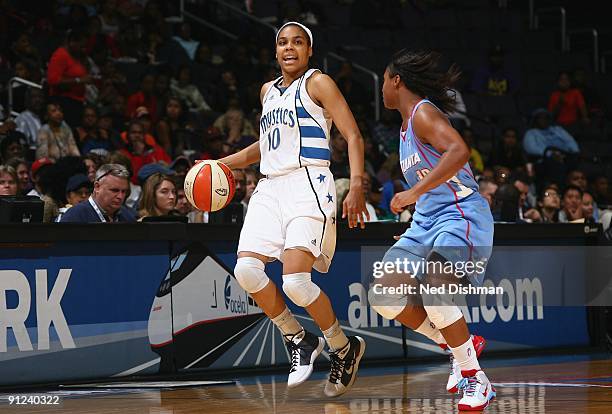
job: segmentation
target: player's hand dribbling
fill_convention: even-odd
[[[408,206],[416,203],[418,197],[410,188],[409,190],[403,191],[395,194],[391,201],[390,206],[391,211],[395,214],[399,214]]]
[[[359,224],[362,229],[365,228],[365,222],[369,221],[370,217],[365,204],[365,200],[363,192],[361,189],[351,188],[348,193],[343,202],[343,210],[342,217],[343,219],[348,217],[349,228],[354,228]]]

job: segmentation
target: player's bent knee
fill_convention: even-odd
[[[401,284],[401,281],[393,279],[398,275],[385,275],[387,276],[373,280],[368,291],[368,301],[370,305],[375,311],[386,319],[393,320],[405,309],[408,304],[408,296],[398,288]]]
[[[463,317],[463,315],[459,307],[455,305],[447,305],[445,306],[424,306],[426,312],[431,322],[439,329],[443,329],[451,325]]]
[[[319,296],[321,292],[320,288],[311,280],[311,274],[303,272],[304,273],[296,273],[283,275],[283,283],[282,288],[286,295],[297,305],[302,307],[306,307],[312,304]]]
[[[389,320],[393,320],[404,310],[405,306],[397,305],[371,305],[372,309],[380,315],[385,318]]]
[[[265,273],[265,264],[259,259],[252,257],[239,257],[237,263],[234,269],[234,274],[238,282],[243,289],[249,293],[256,293],[258,292],[267,286],[270,280]]]

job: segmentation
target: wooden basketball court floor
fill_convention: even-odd
[[[326,374],[325,370],[317,370],[309,381],[294,389],[286,390],[286,375],[236,376],[231,384],[173,389],[114,389],[46,390],[36,394],[59,395],[63,399],[60,406],[8,406],[7,393],[0,394],[0,413],[87,413],[153,414],[230,413],[352,414],[357,413],[456,413],[457,397],[445,393],[448,364],[439,362],[425,365],[401,364],[385,367],[363,367],[353,388],[346,394],[335,399],[324,396],[323,390]],[[612,356],[608,354],[557,356],[504,359],[485,359],[482,363],[497,389],[497,397],[484,412],[489,413],[612,413]]]

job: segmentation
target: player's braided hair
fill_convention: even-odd
[[[441,55],[436,52],[411,51],[404,49],[394,54],[388,66],[389,74],[392,77],[399,75],[401,80],[406,86],[410,90],[414,93],[430,100],[437,106],[446,112],[454,111],[456,104],[454,93],[449,94],[448,91],[460,76],[460,72],[457,66],[453,64],[446,71],[440,70],[438,66]]]

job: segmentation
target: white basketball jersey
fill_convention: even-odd
[[[283,77],[277,79],[264,95],[262,114],[260,124],[260,146],[261,156],[260,169],[262,174],[274,176],[285,174],[305,166],[321,166],[328,167],[330,163],[330,129],[333,122],[327,111],[313,102],[306,90],[306,80],[319,69],[309,69],[299,78],[295,80],[282,92],[279,86]]]

